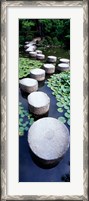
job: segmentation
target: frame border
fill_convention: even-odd
[[[4,1],[2,0],[1,5],[1,201],[8,200],[59,200],[79,200],[88,201],[88,0],[78,1],[27,1]],[[6,95],[7,95],[6,89],[6,85],[7,81],[6,76],[7,69],[6,62],[6,43],[7,45],[6,36],[6,28],[7,24],[6,15],[6,10],[8,6],[10,7],[15,6],[13,7],[18,6],[18,7],[23,6],[31,6],[33,7],[38,6],[36,7],[42,6],[40,7],[49,6],[53,7],[64,6],[69,6],[67,7],[74,6],[83,6],[83,56],[84,54],[83,61],[83,111],[83,120],[84,118],[83,125],[83,157],[83,183],[84,195],[82,196],[74,195],[76,196],[51,196],[53,195],[47,196],[43,196],[45,195],[39,196],[25,196],[27,195],[21,196],[10,196],[6,194],[6,187],[7,189],[6,182],[6,151],[6,143],[7,127],[6,123],[7,109]]]

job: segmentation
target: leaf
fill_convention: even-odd
[[[65,105],[64,104],[64,108],[67,110],[69,110],[69,106]]]
[[[23,136],[24,134],[24,132],[19,131],[19,136]]]
[[[21,116],[22,117],[26,116],[22,113]]]
[[[59,107],[64,107],[62,106],[64,105],[59,102],[58,101],[56,105]]]
[[[23,119],[21,118],[18,120],[21,122],[23,122]]]
[[[64,123],[66,123],[66,121],[65,117],[60,117],[57,119]]]
[[[54,94],[56,93],[52,92],[53,95],[56,95]]]
[[[62,96],[58,94],[57,96],[56,94],[56,98],[59,100],[61,97]]]
[[[70,110],[68,108],[67,113],[70,114]]]
[[[20,132],[23,132],[24,130],[24,128],[23,127],[19,127]]]
[[[62,113],[63,111],[63,109],[61,108],[56,109],[58,110],[58,112]]]
[[[28,114],[28,118],[29,120],[32,116],[32,114]]]
[[[30,124],[31,126],[34,122],[34,118],[31,118],[30,120]]]
[[[64,115],[66,116],[64,117],[70,118],[70,114],[66,112]]]
[[[70,127],[70,119],[68,119],[67,123]]]
[[[27,126],[23,129],[26,131],[28,131],[29,128]]]
[[[24,123],[22,124],[24,128],[25,127],[27,126],[27,123]]]

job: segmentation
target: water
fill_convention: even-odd
[[[63,49],[59,47],[46,47],[42,48],[43,55],[44,53],[46,57],[49,56],[56,56],[58,60],[61,58],[65,58],[70,59],[70,51],[68,50]],[[23,52],[25,51],[21,51],[20,54],[21,56],[26,57],[26,53]],[[42,49],[38,47],[37,49],[41,50],[39,49]]]
[[[59,60],[61,58],[65,58],[70,59],[69,50],[66,50],[59,47],[47,47],[49,48],[45,48],[43,51],[46,56],[49,56],[47,55],[52,56],[56,56]]]
[[[32,159],[29,148],[27,140],[27,135],[28,133],[29,132],[25,131],[24,135],[19,137],[19,182],[69,182],[70,180],[70,148],[69,148],[64,157],[58,165],[52,168],[48,169],[46,169],[42,168],[35,163]],[[46,85],[43,81],[39,86],[39,89],[37,90],[44,92],[49,96],[51,100],[50,109],[48,115],[50,117],[58,118],[60,115],[58,111],[57,112],[56,100],[55,96],[52,95],[51,89],[47,87],[47,83]],[[59,48],[52,48],[54,49],[47,48],[43,53],[47,55],[45,56],[51,55],[59,57],[64,57],[69,59],[69,52],[61,49]],[[22,104],[27,111],[28,109],[28,103],[26,97],[22,95],[21,90],[19,94],[19,99]],[[66,123],[67,128],[70,130],[69,126]]]

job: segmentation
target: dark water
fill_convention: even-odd
[[[29,148],[27,140],[27,136],[28,132],[25,132],[24,135],[19,137],[19,182],[70,182],[70,148],[69,148],[64,157],[60,162],[59,164],[54,167],[49,169],[45,169],[37,165],[32,159]],[[42,83],[42,84],[39,85],[39,91],[43,91],[43,92],[47,93],[51,100],[50,108],[49,111],[48,116],[51,117],[58,118],[62,114],[57,111],[56,100],[55,96],[52,95],[52,93],[51,89],[47,87],[47,85]],[[21,91],[20,91],[19,95],[19,99],[22,104],[23,104],[24,108],[28,110],[28,103],[26,97],[22,96]],[[64,56],[64,54],[63,53],[63,57],[68,58],[70,57],[67,54],[68,54],[66,51]],[[70,130],[70,128],[66,123],[67,128]],[[47,52],[48,55],[52,55],[50,54],[52,53]],[[51,54],[54,55],[58,56],[57,55],[57,54]],[[64,52],[64,50],[62,51]],[[65,56],[66,54],[67,56]]]
[[[59,59],[62,58],[65,58],[70,59],[69,52],[69,50],[66,50],[59,47],[49,47],[43,50],[43,51],[46,56],[49,56],[47,55],[52,56],[50,55],[55,56]]]
[[[60,47],[46,47],[42,48],[43,55],[44,53],[46,57],[49,56],[56,56],[58,61],[59,61],[60,58],[65,58],[70,59],[70,51],[68,50],[63,49]],[[24,50],[23,49],[20,53],[20,55],[24,57],[28,57],[26,54]],[[41,49],[39,46],[37,49]]]

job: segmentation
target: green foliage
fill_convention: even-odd
[[[28,58],[24,58],[20,57],[19,60],[19,78],[21,78],[25,77],[30,74],[30,70],[36,68],[41,68],[42,64],[43,63],[37,60],[33,60]]]
[[[70,121],[70,71],[67,72],[63,72],[59,74],[55,74],[51,76],[48,80],[47,86],[51,88],[52,92],[52,94],[56,96],[57,103],[58,109],[57,109],[59,113],[63,113],[64,112],[64,113],[63,116],[58,118],[59,119],[63,122],[65,123],[67,118],[67,122],[69,126],[70,122],[69,119]],[[65,112],[63,111],[67,111]]]
[[[34,120],[34,117],[33,119],[32,114],[30,114],[26,111],[22,105],[23,104],[19,102],[19,135],[22,136],[23,136],[25,131],[28,131],[29,127],[33,124]]]
[[[23,46],[26,40],[29,41],[33,39],[35,33],[34,30],[35,22],[33,20],[25,19],[20,19],[19,22],[19,40],[20,48]]]
[[[52,41],[53,39],[53,44],[56,46],[60,45],[60,43],[57,38],[58,37],[53,37]]]
[[[65,117],[60,117],[57,119],[63,123],[66,123],[66,121]]]
[[[48,45],[53,45],[57,46],[60,45],[68,48],[66,49],[69,49],[70,45],[70,20],[68,19],[20,19],[19,22],[19,40],[20,46],[23,45],[24,45],[25,40],[31,40],[35,37],[41,36],[40,37],[42,38],[42,42],[39,44]]]
[[[52,45],[53,44],[52,39],[50,36],[46,36],[45,39],[47,40],[47,44]]]
[[[29,29],[27,28],[32,29],[30,28],[35,26],[35,25],[34,21],[30,20],[22,20],[22,28],[25,29]]]

